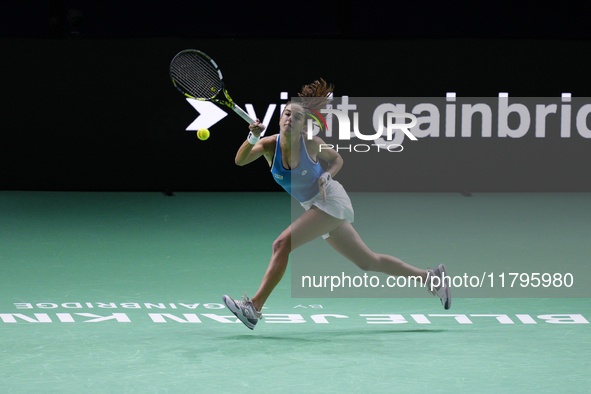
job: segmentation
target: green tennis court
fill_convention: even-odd
[[[433,266],[444,261],[450,274],[494,272],[572,272],[574,284],[571,289],[542,290],[541,296],[521,298],[518,289],[499,289],[480,299],[467,289],[456,289],[451,310],[445,311],[438,300],[411,289],[393,289],[389,297],[341,298],[291,297],[293,279],[289,271],[262,310],[266,317],[251,332],[220,303],[223,293],[239,299],[243,290],[253,296],[266,269],[273,240],[291,222],[291,198],[283,193],[179,193],[171,197],[156,193],[0,192],[2,219],[0,226],[0,392],[5,393],[510,393],[591,392],[591,292],[583,285],[590,280],[591,194],[476,194],[470,198],[455,194],[350,194],[356,211],[355,227],[369,246],[419,266]],[[335,266],[350,267],[320,239],[302,248],[292,264],[310,253]]]

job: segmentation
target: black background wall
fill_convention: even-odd
[[[234,165],[234,154],[247,135],[246,123],[232,113],[211,128],[211,139],[202,142],[185,129],[199,115],[171,85],[167,68],[173,56],[182,49],[197,48],[211,55],[222,68],[232,97],[240,104],[251,103],[261,118],[270,103],[281,104],[280,91],[295,95],[303,85],[321,77],[337,85],[335,95],[357,97],[445,97],[447,92],[456,92],[459,97],[497,97],[499,92],[508,92],[511,97],[559,97],[565,91],[576,97],[591,97],[589,32],[581,11],[544,3],[508,9],[499,4],[478,7],[465,3],[434,7],[430,2],[384,6],[376,2],[347,2],[299,3],[299,7],[279,5],[257,9],[243,4],[240,9],[220,5],[202,9],[198,3],[176,1],[148,4],[131,1],[119,6],[108,2],[91,6],[73,1],[3,2],[1,47],[0,188],[15,190],[74,190],[233,191],[278,190],[263,160],[242,168]],[[339,177],[349,190],[428,191],[590,191],[591,140],[573,132],[571,138],[561,138],[558,131],[548,129],[546,139],[535,138],[532,131],[522,138],[454,138],[424,138],[400,154],[379,157],[379,172],[362,174],[364,178],[385,177],[379,184],[359,182],[350,164],[360,159],[352,153],[342,152],[346,164]],[[268,134],[275,133],[279,114],[275,111]]]

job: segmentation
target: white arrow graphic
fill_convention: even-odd
[[[186,131],[196,131],[203,128],[209,128],[217,123],[222,119],[227,116],[226,112],[222,110],[214,104],[210,102],[191,99],[187,98],[186,100],[191,104],[200,115],[186,128]]]

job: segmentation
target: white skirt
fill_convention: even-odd
[[[326,187],[326,201],[324,201],[320,192],[313,199],[301,203],[301,206],[307,211],[313,206],[334,217],[339,219],[343,219],[349,223],[353,223],[354,219],[354,211],[350,199],[342,185],[337,180],[331,180]],[[329,233],[322,236],[325,239],[329,237]]]

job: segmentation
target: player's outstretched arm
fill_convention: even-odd
[[[236,154],[235,163],[241,167],[254,161],[263,155],[267,156],[267,152],[269,148],[270,137],[259,139],[260,134],[265,130],[265,126],[258,119],[249,126],[250,133],[247,139],[243,143]]]

